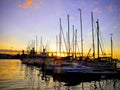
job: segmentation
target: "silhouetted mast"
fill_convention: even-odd
[[[113,58],[113,44],[112,35],[114,34],[110,34],[111,36],[111,61]]]
[[[60,27],[59,40],[59,52],[61,56],[61,42],[62,44],[61,39],[61,32],[62,28],[61,23],[61,17],[60,20]]]
[[[74,50],[75,46],[74,48],[75,41],[75,37],[74,39],[75,34],[74,33],[74,24],[73,26],[73,58],[74,56]]]
[[[35,50],[35,40],[32,40],[31,45],[31,49],[33,49],[34,48]]]
[[[67,15],[68,23],[68,56],[70,56],[70,37],[69,24],[69,15]]]
[[[56,55],[57,57],[58,47],[58,36],[56,34]]]
[[[98,60],[99,58],[99,23],[98,18],[96,22],[97,24],[97,42],[98,54]]]
[[[40,46],[40,52],[42,52],[43,45],[42,47],[43,44],[42,43],[42,37],[41,35]]]
[[[37,34],[36,36],[36,55],[37,53],[37,49],[38,43]]]
[[[77,9],[80,11],[80,22],[81,34],[81,46],[82,56],[83,58],[83,38],[82,25],[82,20],[81,9]]]
[[[77,40],[77,28],[75,31],[75,58],[76,56],[76,52]]]
[[[92,35],[93,47],[93,58],[95,58],[95,50],[94,37],[94,33],[93,20],[93,12],[91,12],[91,17],[92,29]]]

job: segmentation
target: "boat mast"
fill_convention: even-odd
[[[42,37],[41,35],[40,46],[40,54],[42,51],[43,46],[42,41]]]
[[[75,59],[76,57],[76,52],[77,40],[77,28],[75,31]]]
[[[37,35],[36,36],[36,55],[37,53],[38,42]]]
[[[74,30],[74,24],[73,27],[73,58],[74,56],[74,48],[75,40],[74,35],[75,37]]]
[[[112,35],[114,34],[110,34],[111,36],[111,61],[113,58],[113,44]]]
[[[93,12],[91,12],[91,17],[92,29],[92,35],[93,47],[93,57],[95,60],[95,49],[94,38],[94,34],[93,21]]]
[[[97,24],[97,42],[98,54],[98,60],[99,58],[99,22],[98,18],[96,22]]]
[[[35,40],[32,40],[32,49],[36,50],[35,49]]]
[[[77,9],[80,11],[80,22],[81,34],[81,46],[82,56],[83,58],[83,38],[82,25],[82,20],[81,9]]]
[[[56,55],[57,57],[58,47],[58,36],[56,34]]]
[[[62,28],[61,23],[61,17],[60,19],[60,28],[59,39],[59,52],[61,56],[61,32]]]
[[[69,24],[69,15],[67,15],[68,23],[68,56],[70,56],[70,37]]]

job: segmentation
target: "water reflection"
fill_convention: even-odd
[[[120,90],[120,80],[116,79],[98,80],[84,80],[80,77],[74,77],[74,75],[71,79],[71,77],[58,76],[54,76],[46,73],[41,72],[39,68],[32,66],[28,66],[24,64],[23,63],[22,65],[20,60],[0,60],[0,90],[33,90]]]
[[[20,68],[21,62],[19,61],[13,60],[7,61],[9,60],[0,60],[0,77],[3,77],[1,78],[0,79],[4,79],[11,80],[11,77],[13,80],[20,79],[22,78],[20,77],[18,78],[20,72]]]

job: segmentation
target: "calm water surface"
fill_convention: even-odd
[[[53,77],[49,75],[45,75],[43,78],[43,75],[39,68],[32,66],[28,66],[24,64],[23,63],[22,65],[20,60],[8,59],[0,59],[0,90],[120,90],[120,80],[116,79],[106,80],[95,81],[85,82],[81,82],[80,79],[72,79],[69,83],[65,78],[57,77]]]

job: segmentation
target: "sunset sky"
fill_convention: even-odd
[[[0,49],[11,49],[11,48],[15,50],[26,50],[26,48],[28,44],[31,40],[35,40],[36,34],[38,38],[38,46],[40,43],[40,37],[42,36],[44,46],[49,40],[50,50],[56,50],[56,35],[58,35],[60,26],[59,25],[59,19],[61,16],[62,23],[62,27],[65,35],[66,37],[67,27],[67,14],[69,14],[70,18],[70,30],[71,36],[70,40],[72,41],[72,25],[76,26],[75,27],[78,31],[78,44],[80,48],[80,28],[79,17],[79,13],[78,9],[80,8],[82,11],[83,31],[83,33],[84,53],[88,52],[92,45],[92,38],[91,33],[92,35],[91,28],[91,11],[93,11],[94,15],[94,25],[96,28],[96,20],[99,19],[100,30],[104,47],[106,53],[110,54],[110,35],[112,32],[113,36],[114,57],[120,59],[120,54],[119,56],[120,50],[120,0],[0,0]]]

